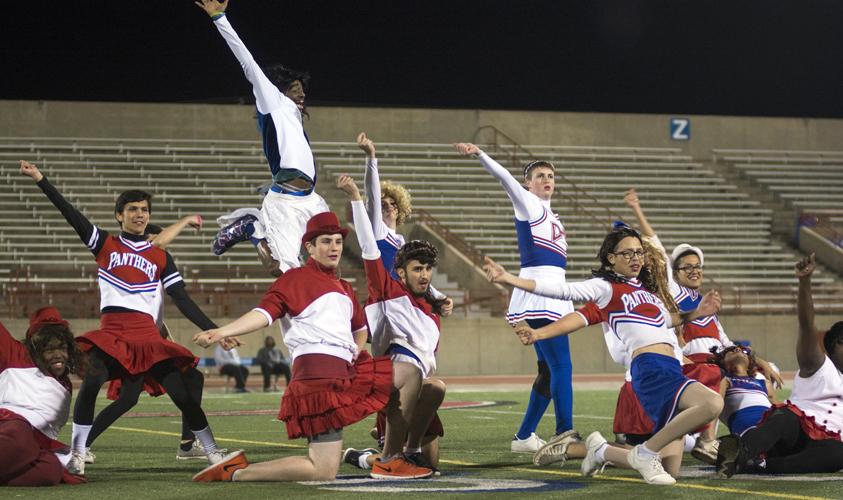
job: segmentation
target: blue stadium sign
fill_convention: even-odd
[[[671,140],[684,141],[690,140],[691,134],[691,128],[690,119],[686,118],[670,118],[670,136]]]

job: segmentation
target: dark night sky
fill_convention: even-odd
[[[281,63],[311,71],[310,104],[332,104],[585,111],[843,117],[843,35],[843,2],[838,0],[668,1],[622,0],[496,1],[421,1],[232,0],[228,17],[260,64]],[[177,102],[252,102],[250,89],[236,62],[204,13],[187,0],[49,2],[41,0],[5,1],[0,26],[0,98]]]

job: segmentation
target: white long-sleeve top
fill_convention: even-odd
[[[663,303],[656,295],[645,289],[637,279],[630,279],[621,283],[610,282],[601,278],[593,278],[579,283],[559,283],[549,278],[535,279],[536,284],[534,292],[539,295],[574,301],[593,302],[599,308],[600,316],[583,317],[587,324],[595,324],[599,321],[607,323],[617,338],[626,347],[627,359],[632,360],[632,353],[639,348],[660,343],[665,343],[673,346],[677,345],[676,337],[670,328],[669,320],[670,316]]]
[[[263,137],[264,149],[274,179],[280,174],[286,179],[290,178],[289,171],[295,171],[314,184],[316,179],[314,159],[302,122],[302,115],[296,104],[279,90],[265,75],[225,16],[224,14],[214,20],[214,24],[239,62],[248,81],[252,84],[259,116],[259,123]]]
[[[499,181],[512,202],[515,215],[515,225],[519,250],[521,268],[518,276],[527,279],[536,279],[540,277],[551,277],[559,282],[564,282],[567,262],[567,244],[565,230],[557,215],[553,213],[548,200],[542,200],[528,190],[512,176],[510,172],[482,151],[478,157],[484,169]],[[511,295],[507,319],[512,325],[522,320],[539,319],[555,321],[574,309],[569,300],[552,299],[518,289],[514,289]]]

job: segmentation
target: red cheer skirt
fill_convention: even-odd
[[[339,430],[379,411],[387,405],[393,392],[392,363],[389,357],[383,356],[373,358],[368,352],[362,351],[353,366],[336,356],[314,354],[302,355],[294,361],[291,381],[282,398],[278,418],[286,423],[288,438],[312,437],[333,430]],[[320,366],[333,376],[325,378],[312,378],[302,375]]]
[[[640,403],[633,389],[631,382],[626,381],[621,388],[617,401],[613,425],[613,432],[617,434],[646,435],[652,434],[654,425],[652,421]]]
[[[173,360],[178,368],[183,369],[195,363],[195,357],[189,350],[180,345],[162,338],[159,330],[149,315],[135,312],[120,312],[102,314],[100,329],[89,332],[75,339],[84,352],[96,346],[114,359],[122,366],[124,373],[117,370],[110,374],[112,379],[121,378],[127,375],[138,375],[149,371],[152,366],[162,361]]]
[[[840,433],[828,429],[823,425],[816,421],[814,417],[806,414],[797,406],[788,401],[787,402],[774,404],[763,414],[757,426],[761,426],[766,419],[776,410],[781,408],[789,410],[799,418],[800,425],[804,433],[812,440],[817,441],[831,439],[841,441]]]

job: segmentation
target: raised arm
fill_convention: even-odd
[[[386,234],[386,226],[383,221],[383,217],[381,205],[381,195],[380,182],[378,168],[378,162],[373,141],[366,136],[365,132],[361,132],[357,138],[358,147],[367,155],[366,168],[364,172],[364,187],[368,196],[367,203],[366,201],[368,216],[376,239],[382,239]]]
[[[527,191],[523,185],[513,177],[509,171],[472,143],[458,143],[453,145],[461,155],[472,156],[479,159],[484,169],[499,181],[513,204],[516,219],[523,221],[529,221],[534,220],[542,216],[544,208],[538,198]]]
[[[239,62],[246,78],[252,85],[258,111],[262,114],[266,114],[284,105],[286,99],[292,107],[296,104],[291,100],[285,97],[280,91],[265,75],[227,19],[225,12],[229,1],[221,2],[214,0],[203,0],[194,2],[210,16],[218,30]]]
[[[640,205],[639,199],[635,189],[632,188],[626,191],[624,199],[626,205],[630,208],[637,220],[643,236],[651,238],[657,235],[650,225]]]
[[[811,277],[815,269],[815,256],[813,253],[807,257],[801,260],[796,264],[795,273],[799,281],[797,298],[798,332],[796,351],[800,377],[806,378],[812,375],[821,367],[825,360],[825,355],[820,345],[820,333],[815,326],[815,316],[812,296]]]
[[[201,215],[196,214],[183,217],[177,222],[165,228],[151,239],[152,244],[161,248],[165,248],[188,226],[193,228],[198,231],[201,230],[203,222]]]
[[[348,197],[351,202],[355,232],[362,251],[362,256],[364,260],[375,260],[380,258],[380,254],[362,198],[354,179],[347,175],[342,175],[337,178],[337,188],[344,192]]]
[[[95,256],[105,243],[107,233],[98,229],[78,210],[60,194],[57,190],[39,170],[37,166],[24,160],[20,160],[20,173],[33,179],[39,187],[75,230],[82,241]]]

